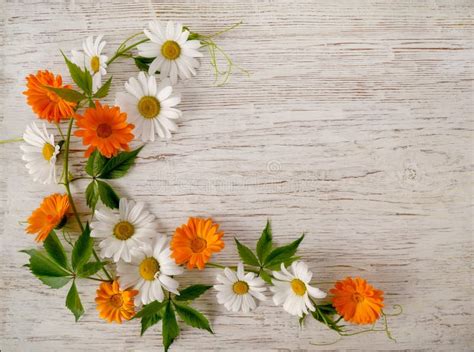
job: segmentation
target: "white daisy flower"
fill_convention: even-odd
[[[149,67],[149,74],[153,74],[159,70],[161,79],[170,77],[172,84],[177,84],[178,76],[182,79],[187,79],[197,74],[195,69],[200,65],[196,58],[204,55],[198,51],[201,45],[200,40],[187,40],[190,34],[188,30],[183,30],[182,24],[169,21],[165,24],[158,21],[153,21],[149,23],[149,30],[144,29],[144,33],[151,41],[139,44],[137,48],[140,56],[148,58],[155,58]]]
[[[99,244],[101,251],[101,256],[107,258],[112,258],[116,262],[121,259],[129,263],[132,259],[132,251],[137,248],[146,246],[157,233],[156,226],[155,217],[144,209],[144,204],[140,202],[135,203],[133,200],[129,200],[122,198],[119,203],[119,210],[118,214],[107,209],[96,210],[95,214],[96,220],[92,221],[91,226],[91,236],[103,239]]]
[[[256,277],[256,274],[251,272],[245,274],[243,264],[239,263],[237,267],[237,273],[228,268],[224,268],[224,275],[217,275],[217,279],[221,284],[214,285],[214,288],[218,291],[217,296],[218,303],[223,305],[230,311],[236,312],[239,311],[248,312],[256,308],[255,298],[262,301],[266,299],[262,292],[266,291],[265,282],[260,277]]]
[[[100,35],[94,40],[93,36],[89,36],[83,43],[83,51],[71,50],[72,57],[71,61],[83,69],[87,69],[92,74],[93,84],[93,92],[95,92],[102,86],[102,76],[106,75],[107,71],[106,72],[108,56],[102,55],[102,52],[107,42],[102,40],[103,35]]]
[[[155,140],[155,133],[161,138],[171,138],[171,131],[177,131],[177,125],[172,121],[181,117],[181,111],[174,107],[181,102],[181,98],[176,95],[172,95],[173,90],[168,79],[163,80],[158,86],[155,76],[140,72],[137,78],[131,77],[125,85],[126,92],[121,92],[116,95],[116,103],[121,109],[127,113],[129,121],[135,125],[134,134],[145,142]]]
[[[117,272],[121,287],[128,288],[132,287],[140,291],[135,299],[136,305],[147,304],[156,300],[162,302],[165,297],[163,289],[175,294],[179,294],[178,289],[179,283],[170,276],[179,275],[183,273],[183,268],[178,266],[170,256],[171,252],[166,237],[160,236],[155,241],[152,246],[149,245],[143,248],[134,251],[131,263],[126,263],[120,260],[117,265]]]
[[[321,299],[326,297],[326,293],[316,288],[309,285],[312,278],[312,273],[304,262],[296,261],[291,264],[290,271],[288,271],[282,262],[280,272],[273,272],[274,280],[272,280],[273,286],[269,289],[274,293],[273,302],[277,305],[283,304],[283,308],[289,313],[300,317],[304,314],[308,314],[308,310],[313,311],[315,310],[314,306],[309,296],[314,298]]]
[[[22,138],[28,144],[24,144],[20,147],[24,153],[22,159],[27,162],[26,166],[29,171],[29,174],[33,175],[33,180],[46,184],[56,183],[56,164],[57,156],[60,150],[60,146],[55,143],[53,134],[48,134],[45,124],[43,122],[41,130],[34,122],[27,126]]]

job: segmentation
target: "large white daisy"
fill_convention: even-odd
[[[20,146],[20,147],[24,153],[22,159],[27,162],[26,166],[30,174],[33,175],[33,180],[46,184],[56,183],[56,164],[57,156],[60,150],[60,146],[55,143],[53,134],[48,134],[45,123],[42,123],[41,130],[34,122],[27,126],[23,136],[24,141],[27,143]]]
[[[196,58],[204,55],[198,51],[201,45],[200,40],[188,40],[189,34],[189,30],[183,30],[182,24],[171,21],[164,23],[155,20],[149,23],[149,30],[144,28],[144,33],[151,41],[139,44],[137,48],[140,56],[148,58],[155,58],[149,66],[149,74],[153,74],[159,70],[161,79],[169,77],[173,85],[177,82],[178,76],[182,79],[187,79],[196,74],[196,69],[200,65]]]
[[[102,39],[104,35],[100,35],[94,40],[93,36],[89,36],[83,43],[83,51],[71,50],[72,57],[71,61],[83,69],[87,69],[92,74],[93,92],[95,92],[102,86],[102,76],[106,75],[107,62],[108,58],[106,55],[102,55],[102,52],[106,44]]]
[[[309,285],[312,278],[312,273],[304,262],[296,261],[291,264],[290,271],[288,271],[282,262],[280,272],[273,272],[274,280],[272,280],[273,286],[269,289],[274,293],[273,300],[276,306],[283,304],[283,308],[289,313],[300,317],[304,314],[308,314],[308,310],[313,311],[315,310],[314,306],[309,296],[314,298],[321,299],[326,297],[326,293],[316,288]]]
[[[217,275],[217,279],[221,284],[214,285],[214,288],[218,291],[217,296],[218,303],[224,305],[227,309],[227,310],[236,312],[239,311],[248,312],[256,308],[256,304],[255,299],[262,301],[266,299],[262,292],[266,291],[265,282],[260,277],[256,277],[256,274],[251,272],[247,273],[244,272],[244,268],[242,263],[239,263],[237,267],[237,273],[228,268],[224,268],[224,275]]]
[[[148,141],[154,141],[156,133],[161,138],[171,138],[171,131],[176,131],[177,127],[173,120],[178,119],[181,115],[181,111],[174,107],[181,102],[181,98],[176,95],[172,95],[173,89],[168,79],[162,80],[158,86],[155,76],[140,72],[137,79],[132,76],[125,85],[126,92],[121,92],[116,95],[116,103],[121,109],[127,113],[129,121],[135,125],[134,134],[145,142]]]
[[[140,202],[136,202],[122,198],[119,203],[119,212],[117,213],[104,208],[95,212],[95,219],[91,224],[91,236],[103,239],[99,244],[101,251],[101,256],[107,258],[113,258],[115,263],[120,259],[130,263],[132,256],[132,251],[137,248],[146,246],[157,234],[155,217],[146,210],[144,210],[144,204]]]
[[[136,305],[147,304],[156,300],[162,302],[165,297],[163,289],[175,294],[179,294],[178,289],[179,283],[171,277],[183,273],[183,268],[178,266],[170,256],[171,252],[166,237],[160,236],[154,242],[152,246],[148,246],[134,251],[131,263],[119,261],[117,265],[117,272],[121,286],[126,289],[131,287],[140,291],[135,299]]]

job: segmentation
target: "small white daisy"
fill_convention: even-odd
[[[269,289],[274,293],[273,300],[276,306],[283,304],[283,308],[289,313],[300,317],[304,314],[308,314],[308,310],[313,311],[315,310],[314,306],[309,297],[310,296],[314,298],[321,299],[326,297],[326,293],[316,288],[309,285],[312,278],[312,273],[304,262],[296,261],[291,264],[290,271],[288,271],[282,262],[280,272],[273,272],[274,280],[272,280],[273,286]]]
[[[158,21],[153,21],[149,23],[149,30],[144,29],[144,33],[151,41],[139,44],[137,48],[140,56],[148,58],[155,58],[149,67],[149,74],[153,74],[159,70],[161,79],[170,77],[172,84],[177,84],[178,76],[182,79],[187,79],[197,74],[195,69],[200,65],[196,58],[204,55],[198,51],[201,45],[200,40],[188,40],[190,33],[188,30],[183,30],[182,24],[169,21],[165,24]]]
[[[119,203],[119,210],[118,214],[107,209],[97,210],[95,214],[96,220],[92,221],[91,226],[92,231],[91,236],[103,239],[99,244],[101,251],[101,256],[107,258],[112,258],[116,263],[120,258],[129,263],[132,258],[132,250],[137,248],[146,246],[157,233],[156,226],[155,217],[144,209],[144,204],[140,202],[135,203],[133,200],[129,200],[122,198]]]
[[[166,237],[160,236],[155,241],[151,247],[150,245],[134,251],[131,263],[126,263],[120,260],[117,265],[117,272],[121,286],[126,289],[131,287],[140,291],[135,299],[136,305],[147,304],[156,300],[162,302],[165,298],[163,289],[175,294],[179,294],[178,289],[179,283],[170,276],[179,275],[183,273],[183,268],[178,266],[170,256],[171,252]]]
[[[236,312],[239,311],[248,312],[256,308],[255,298],[262,301],[266,299],[262,292],[266,291],[265,282],[260,277],[256,277],[256,274],[251,272],[245,274],[243,264],[239,263],[237,267],[237,273],[228,268],[224,268],[224,275],[217,275],[217,279],[221,284],[214,285],[214,288],[218,291],[217,296],[218,303],[223,305],[230,311]]]
[[[181,111],[174,107],[181,102],[181,98],[176,95],[172,95],[173,90],[168,79],[163,80],[158,86],[155,76],[140,72],[137,78],[131,77],[125,85],[126,92],[121,92],[116,95],[116,103],[121,109],[127,113],[130,122],[135,125],[134,134],[145,142],[155,140],[155,133],[161,138],[171,138],[171,131],[177,131],[177,125],[172,121],[181,117]]]
[[[27,126],[22,138],[28,144],[24,144],[20,147],[24,153],[22,159],[27,162],[26,166],[29,171],[29,174],[33,175],[33,180],[46,184],[56,183],[56,164],[57,156],[60,150],[60,146],[54,143],[54,134],[48,134],[45,124],[43,122],[41,130],[34,122]]]
[[[104,35],[100,35],[94,40],[93,36],[89,36],[83,43],[83,51],[71,50],[72,57],[71,61],[83,69],[87,69],[92,74],[93,84],[93,92],[95,92],[102,86],[102,76],[106,75],[107,71],[106,72],[108,56],[102,55],[102,52],[106,44],[102,39]]]

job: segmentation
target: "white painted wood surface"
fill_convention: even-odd
[[[148,144],[133,171],[124,179],[113,182],[122,195],[145,201],[158,218],[162,233],[170,234],[191,215],[212,216],[226,232],[226,249],[214,259],[228,265],[238,261],[232,239],[235,235],[248,244],[254,244],[268,217],[272,219],[276,240],[283,244],[305,231],[307,235],[300,251],[319,281],[332,281],[350,275],[361,275],[386,293],[386,305],[403,304],[406,313],[389,321],[397,343],[392,343],[381,333],[346,338],[334,345],[321,347],[313,344],[335,341],[336,335],[312,321],[301,331],[296,321],[269,301],[250,314],[229,313],[216,304],[213,291],[195,303],[210,317],[216,335],[184,327],[172,351],[209,351],[394,350],[470,350],[472,346],[472,138],[473,94],[472,1],[261,1],[239,2],[218,0],[153,2],[131,1],[1,1],[2,35],[0,93],[2,109],[0,139],[17,137],[34,117],[22,94],[25,75],[40,68],[66,73],[58,49],[70,52],[85,36],[105,33],[110,54],[122,39],[140,30],[153,18],[180,20],[197,32],[212,33],[243,19],[244,25],[218,39],[236,62],[252,72],[250,78],[236,73],[225,87],[214,87],[207,56],[197,78],[179,85],[184,116],[172,141]],[[24,221],[44,196],[61,188],[33,185],[19,156],[18,144],[0,145],[1,176],[0,329],[0,351],[158,351],[162,341],[155,329],[140,339],[138,321],[118,326],[100,321],[94,306],[95,282],[81,282],[79,287],[87,313],[77,325],[64,305],[66,289],[48,290],[22,266],[28,258],[17,251],[34,246],[33,238],[24,234]],[[132,63],[121,60],[109,69],[115,80],[112,97],[136,71]],[[184,274],[181,285],[197,281],[212,283],[217,269]],[[80,143],[73,145],[73,172],[84,166]],[[86,184],[76,183],[74,189],[80,195]],[[87,210],[80,196],[80,209]]]

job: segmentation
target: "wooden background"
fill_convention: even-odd
[[[88,35],[106,34],[109,57],[123,38],[142,29],[153,18],[180,20],[198,33],[210,34],[242,19],[245,24],[217,40],[239,64],[252,72],[250,77],[236,73],[225,87],[214,86],[207,55],[196,79],[179,84],[184,115],[172,140],[147,145],[130,175],[113,183],[122,195],[146,202],[159,221],[161,232],[169,235],[191,215],[212,216],[226,233],[226,249],[213,259],[229,266],[237,261],[233,237],[253,245],[269,217],[273,220],[274,236],[280,244],[296,238],[302,231],[308,233],[300,251],[319,281],[333,281],[349,275],[361,275],[386,293],[387,312],[393,304],[403,304],[406,313],[389,321],[397,343],[389,341],[383,333],[355,336],[326,347],[313,345],[335,341],[337,336],[312,320],[301,331],[296,320],[268,301],[251,314],[230,313],[216,303],[214,290],[195,303],[210,317],[216,335],[185,327],[172,351],[204,351],[407,350],[469,350],[473,347],[472,232],[473,90],[472,1],[220,1],[174,1],[164,2],[120,1],[1,1],[1,139],[18,137],[34,117],[22,94],[25,75],[43,68],[67,75],[58,49],[70,52]],[[34,246],[33,238],[24,234],[25,220],[44,196],[61,189],[31,183],[16,144],[0,145],[0,224],[3,232],[0,238],[0,351],[158,351],[162,341],[157,329],[140,338],[138,321],[118,326],[105,323],[98,318],[93,301],[96,287],[94,282],[80,282],[79,287],[87,313],[77,325],[64,305],[66,289],[52,290],[42,285],[23,266],[28,258],[18,250]],[[128,77],[136,75],[135,67],[124,59],[109,67],[115,83],[109,103]],[[183,275],[181,285],[199,281],[213,283],[217,269]],[[84,165],[81,144],[73,144],[72,166],[77,175]],[[74,187],[82,211],[86,211],[82,195],[86,183],[77,182]]]

